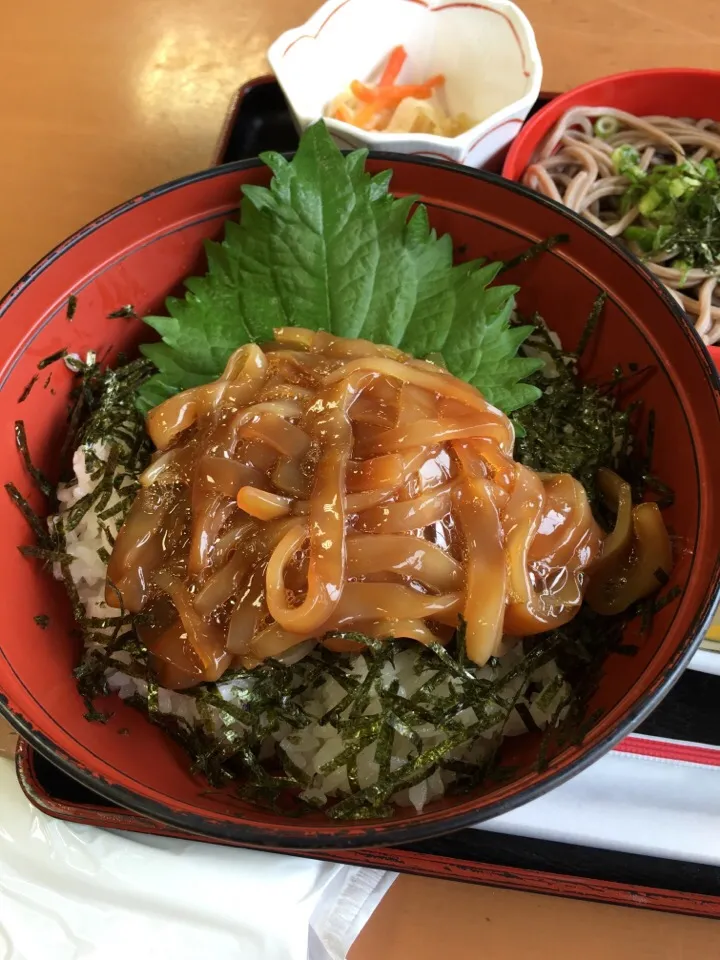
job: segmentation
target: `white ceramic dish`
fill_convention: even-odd
[[[459,137],[451,138],[422,134],[407,134],[366,131],[332,118],[325,121],[337,142],[343,148],[365,147],[413,155],[422,155],[462,163],[479,169],[499,157],[515,136],[540,92],[542,65],[532,27],[522,11],[509,0],[466,0],[462,4],[452,0],[328,0],[305,24],[282,35],[269,49],[268,58],[289,103],[299,130],[322,117],[327,104],[355,79],[370,81],[377,79],[392,48],[402,43],[409,54],[398,82],[420,82],[437,73],[446,75],[445,92],[450,113],[480,118],[478,123]]]

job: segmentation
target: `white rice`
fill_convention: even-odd
[[[284,721],[268,735],[260,756],[268,757],[281,750],[307,784],[301,796],[317,805],[352,793],[347,764],[334,762],[347,745],[337,728],[321,719],[341,702],[346,692],[338,681],[329,675],[320,687],[299,694],[295,699],[312,719],[299,730]],[[521,734],[528,730],[516,706],[525,705],[539,729],[545,727],[552,717],[559,721],[570,692],[553,662],[539,668],[529,677],[523,675],[508,683],[502,696],[517,696],[510,715],[498,712],[498,719],[478,717],[474,708],[467,708],[453,718],[468,727],[486,718],[487,729],[448,753],[444,759],[480,764],[494,752],[501,737]],[[94,508],[88,510],[74,529],[64,532],[66,552],[73,558],[69,571],[88,617],[116,618],[121,612],[107,605],[104,598],[106,569],[101,556],[103,548],[109,552],[121,521],[121,515],[101,523]],[[228,728],[241,736],[247,728],[235,717],[183,693],[159,689],[157,707],[161,713],[174,716],[215,736],[227,735]],[[50,526],[56,524],[80,498],[93,490],[99,480],[92,477],[87,464],[96,458],[107,462],[110,447],[100,444],[77,449],[73,458],[74,480],[58,487],[59,515],[49,519]],[[379,685],[384,690],[397,681],[397,695],[409,698],[434,675],[433,669],[416,670],[424,648],[412,644],[383,665]],[[419,742],[423,751],[440,746],[448,735],[427,721],[412,726],[413,740],[394,729],[389,764],[391,773],[401,770],[415,754]],[[393,795],[394,802],[421,811],[425,804],[443,795],[457,774],[439,767],[423,780]],[[130,654],[120,651],[112,655],[113,664],[105,671],[109,688],[125,700],[138,695],[147,700],[148,683],[130,676],[123,669],[130,661]],[[381,769],[376,759],[377,744],[373,742],[358,753],[355,772],[356,786],[363,790],[376,783]],[[517,646],[492,666],[474,670],[477,676],[492,680],[506,674],[523,656]],[[244,679],[218,683],[218,691],[231,706],[243,709],[243,694],[253,682]],[[368,672],[369,657],[338,658],[339,669],[360,682]],[[374,692],[362,714],[370,718],[382,711],[378,694]],[[438,702],[451,696],[451,681],[438,684],[433,693]],[[121,491],[135,480],[127,473],[117,483]],[[121,498],[114,490],[105,511]],[[87,651],[101,647],[97,640],[88,643]],[[349,708],[337,719],[338,724],[347,719]],[[108,636],[114,632],[109,628],[100,632]],[[59,567],[54,575],[63,577]]]

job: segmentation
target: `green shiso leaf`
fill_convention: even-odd
[[[176,392],[219,377],[230,354],[244,343],[271,339],[273,327],[296,326],[390,344],[419,357],[439,353],[452,373],[474,384],[491,402],[509,413],[539,398],[539,388],[523,381],[539,368],[538,360],[518,356],[518,350],[532,328],[509,326],[517,287],[510,285],[491,286],[503,264],[477,261],[454,266],[451,237],[438,235],[430,228],[426,209],[411,197],[396,198],[388,193],[390,171],[373,176],[365,171],[366,150],[342,155],[321,122],[307,130],[292,161],[272,152],[262,158],[275,175],[269,187],[245,186],[240,222],[228,221],[224,241],[206,243],[208,274],[186,280],[186,297],[167,299],[167,315],[144,318],[160,335],[162,342],[143,345],[142,351],[159,372],[140,388],[138,402],[143,413]]]

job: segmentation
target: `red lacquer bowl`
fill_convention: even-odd
[[[720,119],[720,72],[703,69],[681,68],[660,68],[623,73],[591,81],[554,98],[524,125],[510,147],[503,166],[502,175],[511,180],[520,181],[538,148],[559,119],[571,108],[577,106],[610,106],[638,115],[660,115]],[[711,346],[709,351],[716,365],[720,367],[720,346]]]
[[[343,825],[319,814],[297,819],[284,817],[208,790],[206,782],[190,774],[187,756],[141,715],[114,699],[105,706],[115,712],[107,724],[88,723],[71,672],[79,653],[72,635],[70,609],[62,588],[16,548],[31,539],[22,517],[8,500],[0,500],[3,629],[0,642],[0,710],[36,748],[85,785],[117,803],[191,833],[272,847],[319,848],[404,843],[459,828],[508,810],[541,794],[597,759],[653,709],[687,664],[713,612],[719,583],[720,505],[711,497],[720,468],[720,384],[703,348],[676,308],[635,261],[581,220],[518,186],[461,167],[381,155],[369,161],[372,172],[392,166],[394,193],[421,195],[437,230],[452,233],[459,257],[510,258],[550,234],[568,233],[570,242],[506,275],[521,285],[519,304],[523,313],[539,310],[570,347],[575,344],[599,289],[608,290],[609,300],[589,361],[588,375],[607,378],[619,362],[653,368],[641,391],[645,406],[657,415],[654,469],[677,492],[676,505],[666,514],[678,547],[672,582],[682,593],[656,616],[650,636],[638,640],[638,630],[629,630],[627,640],[641,643],[636,657],[610,656],[600,685],[588,705],[589,730],[552,749],[547,768],[538,773],[538,740],[528,736],[505,742],[502,757],[508,779],[496,779],[473,793],[436,802],[419,815],[400,809],[388,820]],[[203,239],[221,236],[225,219],[236,214],[241,184],[267,184],[268,171],[254,160],[216,169],[155,189],[100,218],[59,247],[27,275],[0,304],[0,356],[5,358],[0,375],[0,455],[5,481],[12,481],[41,509],[14,445],[13,421],[24,418],[31,450],[41,467],[56,477],[58,450],[65,432],[70,375],[61,363],[39,372],[37,362],[57,350],[131,352],[148,333],[140,322],[107,317],[122,304],[132,303],[140,314],[161,311],[166,295],[179,292],[184,276],[204,269]],[[73,321],[67,319],[66,304],[71,293],[78,297]],[[41,612],[51,618],[46,631],[32,619]],[[18,402],[29,380],[40,375],[26,400]]]

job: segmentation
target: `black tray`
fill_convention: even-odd
[[[234,99],[223,129],[214,162],[221,164],[255,157],[265,151],[272,150],[282,153],[294,152],[298,145],[298,135],[290,113],[287,101],[280,87],[273,76],[264,76],[251,81],[242,87]],[[556,95],[542,92],[530,112],[529,118]]]
[[[710,917],[720,917],[720,870],[711,866],[492,833],[481,830],[465,830],[444,837],[395,849],[333,852],[315,851],[313,856],[426,875],[523,890]],[[177,835],[158,824],[111,804],[72,780],[23,742],[18,750],[18,771],[21,785],[32,802],[46,813],[68,820],[147,833]],[[290,153],[297,147],[297,137],[283,93],[273,79],[265,76],[243,87],[234,101],[218,146],[218,164],[256,156],[267,149]],[[638,730],[639,734],[720,747],[720,677],[687,671],[660,706]]]

